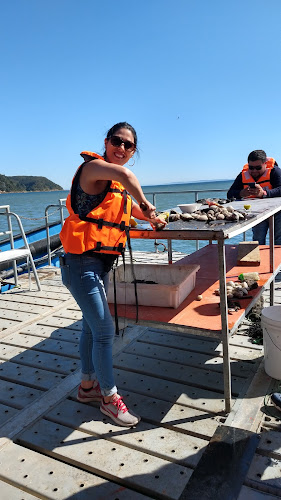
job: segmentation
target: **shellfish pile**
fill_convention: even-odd
[[[247,215],[246,213],[234,209],[231,205],[224,207],[214,204],[203,210],[198,210],[192,213],[182,213],[180,214],[173,210],[170,211],[169,222],[173,222],[179,220],[188,221],[195,220],[199,221],[208,222],[219,220],[224,220],[227,222],[236,222],[246,219]]]

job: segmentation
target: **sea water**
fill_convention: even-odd
[[[205,198],[226,198],[226,194],[233,181],[222,180],[224,181],[207,181],[177,184],[171,184],[152,186],[143,186],[143,191],[147,194],[147,198],[152,202],[153,198],[152,192],[156,193],[155,199],[156,209],[161,212],[175,207],[179,204],[195,202],[195,196],[194,192],[196,190],[198,199]],[[25,232],[45,224],[45,208],[50,205],[59,205],[59,199],[65,199],[69,191],[52,191],[50,192],[3,193],[0,194],[0,205],[10,205],[10,210],[16,213],[20,216]],[[187,254],[196,250],[196,243],[193,241],[176,241],[174,240],[172,244],[174,250]],[[155,251],[154,240],[132,240],[132,249],[144,251]],[[50,221],[57,221],[60,217],[57,207],[50,207],[48,211]],[[232,244],[242,241],[242,234],[230,240]],[[5,229],[4,216],[0,217],[0,231]],[[158,249],[164,249],[163,245],[167,246],[167,240],[157,240],[163,243]],[[203,241],[199,243],[200,248],[209,242]],[[19,232],[14,223],[14,234]],[[193,191],[193,193],[183,193],[183,191]],[[65,209],[65,218],[67,215],[67,210]],[[223,191],[217,192],[218,188]]]

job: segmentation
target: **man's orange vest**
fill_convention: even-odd
[[[272,186],[270,182],[270,175],[271,171],[275,164],[275,159],[273,158],[267,158],[266,165],[266,169],[263,175],[256,181],[255,180],[252,176],[250,172],[248,163],[244,165],[243,169],[242,170],[242,179],[243,187],[246,188],[250,182],[255,183],[261,185],[261,187],[267,187],[272,190]]]
[[[66,205],[70,215],[66,220],[60,233],[60,238],[66,253],[81,254],[87,251],[91,250],[108,254],[121,254],[125,248],[129,227],[129,221],[131,216],[132,200],[121,183],[115,181],[111,181],[110,187],[102,202],[85,216],[80,218],[73,210],[76,189],[82,169],[84,162],[77,170],[73,178],[71,190],[67,198]],[[81,156],[87,160],[94,158],[105,159],[95,153],[87,152],[82,152]]]

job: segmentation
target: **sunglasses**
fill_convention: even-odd
[[[249,170],[257,170],[257,171],[261,170],[263,166],[262,165],[258,166],[253,166],[249,165]]]
[[[132,142],[128,140],[124,141],[123,139],[118,136],[113,135],[113,136],[110,137],[111,144],[115,147],[119,147],[123,144],[126,151],[132,151],[136,149],[136,145]]]

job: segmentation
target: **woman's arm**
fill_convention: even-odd
[[[167,222],[163,219],[160,217],[158,217],[150,218],[145,215],[146,213],[147,212],[143,212],[139,206],[133,200],[132,202],[132,213],[133,217],[134,217],[141,220],[145,220],[149,221],[153,226],[156,222],[156,224],[160,224],[166,226]]]
[[[96,184],[99,185],[99,181],[103,181],[114,180],[120,182],[125,188],[136,200],[139,204],[143,203],[147,207],[145,211],[145,218],[155,218],[155,207],[146,199],[139,182],[134,173],[126,167],[104,161],[102,160],[96,159],[86,163],[83,169],[80,180],[82,189],[92,194]],[[97,190],[97,194],[103,189]]]

